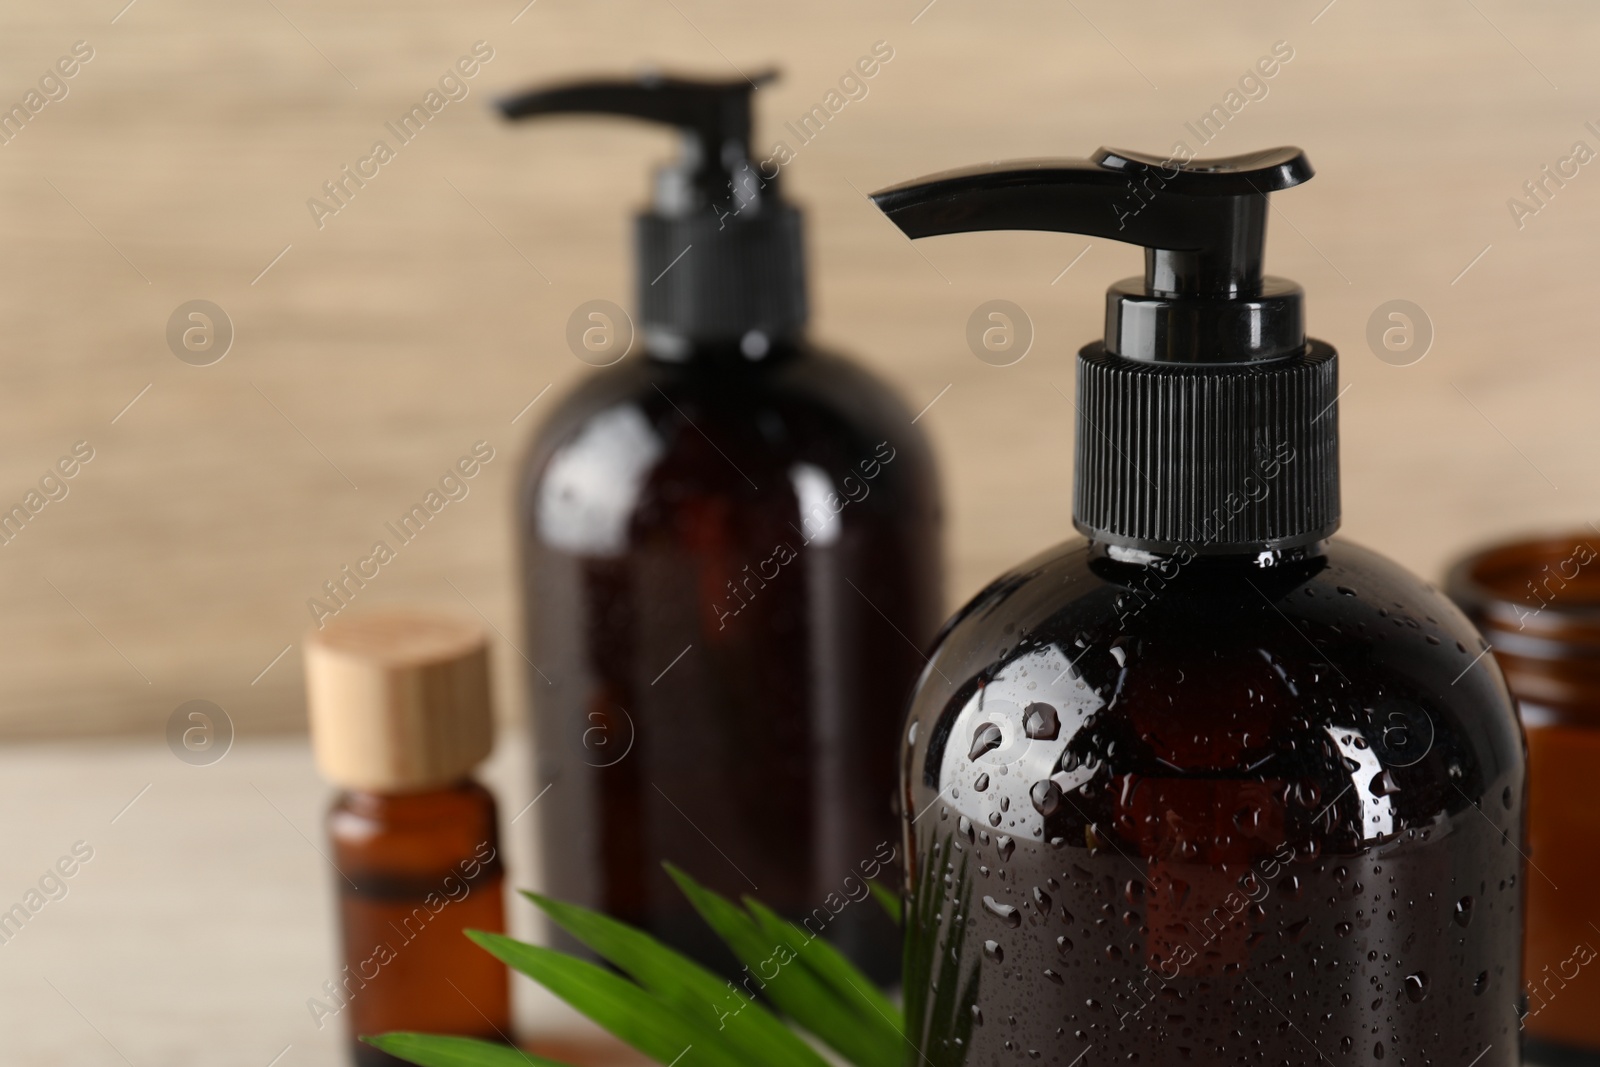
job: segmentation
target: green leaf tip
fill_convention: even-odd
[[[903,926],[903,903],[900,895],[894,892],[875,880],[868,883],[873,897],[897,926]]]

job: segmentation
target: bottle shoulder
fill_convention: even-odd
[[[681,421],[690,405],[719,429],[745,426],[776,416],[788,424],[762,427],[774,443],[803,441],[808,432],[860,437],[896,433],[909,443],[923,441],[921,432],[911,427],[912,413],[884,379],[850,359],[821,348],[805,347],[767,366],[719,363],[711,366],[671,363],[640,356],[585,376],[557,402],[531,439],[531,459],[584,434],[595,423],[614,419],[619,409],[634,409],[657,431]]]
[[[348,877],[361,881],[376,872],[426,872],[446,869],[470,856],[480,864],[496,863],[498,851],[497,806],[492,792],[470,777],[441,788],[415,793],[389,794],[347,790],[338,794],[327,813],[326,824],[336,862]]]
[[[1329,800],[1346,786],[1367,801],[1386,790],[1405,795],[1390,806],[1406,825],[1477,800],[1491,788],[1520,786],[1522,744],[1513,706],[1498,669],[1468,621],[1441,593],[1375,552],[1335,539],[1320,556],[1268,567],[1198,558],[1163,569],[1114,561],[1103,548],[1078,540],[1045,552],[984,589],[944,628],[913,700],[912,721],[924,741],[907,745],[907,781],[921,793],[955,786],[995,749],[1003,765],[1018,760],[1033,803],[1064,797],[1093,777],[1254,780]],[[1383,833],[1383,827],[1367,826],[1352,833]]]
[[[681,500],[764,503],[791,510],[814,500],[849,500],[859,517],[875,513],[924,515],[938,509],[931,446],[892,390],[870,372],[841,357],[809,348],[768,367],[674,365],[643,359],[589,376],[559,402],[537,431],[525,456],[520,490],[523,515],[558,545],[581,550],[587,545],[619,547],[640,515],[670,511]]]
[[[946,672],[975,677],[1014,656],[1022,647],[1049,643],[1082,651],[1093,644],[1159,659],[1190,647],[1204,647],[1207,660],[1260,658],[1267,649],[1281,645],[1310,662],[1326,662],[1333,671],[1348,664],[1364,675],[1396,672],[1423,677],[1443,671],[1447,685],[1470,663],[1489,664],[1481,636],[1444,593],[1377,553],[1347,541],[1332,539],[1321,554],[1266,566],[1198,558],[1151,564],[1120,562],[1094,543],[1076,538],[1041,553],[987,585],[950,619],[937,640],[932,661]]]

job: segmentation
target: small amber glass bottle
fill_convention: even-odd
[[[1484,633],[1517,701],[1528,744],[1529,785],[1527,839],[1531,861],[1524,880],[1526,901],[1524,1052],[1531,1062],[1565,1065],[1600,1064],[1600,916],[1600,808],[1593,791],[1600,752],[1600,537],[1584,534],[1504,543],[1469,556],[1451,570],[1447,589]]]
[[[416,612],[389,611],[335,622],[309,635],[305,643],[310,718],[316,760],[324,776],[342,788],[327,817],[340,903],[342,968],[315,1001],[319,1015],[344,1015],[355,1064],[368,1067],[402,1062],[358,1041],[359,1036],[399,1030],[460,1034],[509,1043],[511,1025],[507,972],[501,964],[462,935],[465,929],[504,931],[503,877],[494,797],[469,776],[493,746],[485,635],[475,627],[454,619]]]

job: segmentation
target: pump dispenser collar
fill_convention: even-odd
[[[616,115],[675,126],[683,133],[680,157],[657,169],[651,207],[638,216],[636,227],[636,287],[641,328],[654,355],[683,359],[698,346],[732,344],[751,352],[766,352],[770,343],[798,336],[807,315],[799,212],[780,198],[776,171],[767,175],[751,160],[752,95],[777,75],[769,70],[746,80],[703,80],[648,74],[637,78],[588,80],[534,90],[499,101],[500,114],[511,121],[564,114]]]
[[[1336,355],[1330,346],[1306,338],[1301,287],[1262,272],[1269,194],[1304,183],[1314,173],[1300,149],[1284,147],[1220,159],[1181,161],[1103,148],[1089,158],[1008,162],[948,172],[879,191],[871,198],[911,238],[981,230],[1018,229],[1070,232],[1144,246],[1145,274],[1113,284],[1106,294],[1106,337],[1079,353],[1076,406],[1079,413],[1073,511],[1077,528],[1104,543],[1161,554],[1255,555],[1305,547],[1332,535],[1339,522]]]

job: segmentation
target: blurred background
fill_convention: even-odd
[[[807,208],[815,338],[852,354],[892,382],[934,440],[945,476],[951,608],[1005,568],[1070,536],[1074,352],[1100,334],[1105,285],[1142,269],[1136,249],[1054,233],[979,234],[909,243],[864,198],[875,188],[949,167],[1014,157],[1088,154],[1099,145],[1215,156],[1296,143],[1320,172],[1311,184],[1273,198],[1267,268],[1306,287],[1311,332],[1341,349],[1345,532],[1434,580],[1450,557],[1491,538],[1535,528],[1588,528],[1597,515],[1600,373],[1590,353],[1600,214],[1599,10],[1568,2],[1307,0],[1211,4],[938,0],[738,5],[700,0],[404,0],[379,6],[328,0],[54,0],[0,13],[0,316],[7,355],[0,404],[0,513],[22,506],[28,521],[0,527],[0,906],[9,906],[79,841],[94,851],[67,889],[0,951],[0,1060],[21,1064],[309,1065],[339,1063],[339,1028],[317,1029],[305,1003],[336,970],[320,818],[328,796],[308,760],[300,651],[312,600],[479,441],[494,451],[480,475],[355,600],[441,606],[492,627],[504,736],[489,778],[499,789],[516,884],[537,884],[531,838],[510,510],[521,449],[545,410],[588,369],[566,347],[568,315],[593,298],[631,306],[630,215],[646,196],[648,168],[676,151],[668,133],[618,120],[502,126],[488,101],[532,82],[650,68],[725,78],[776,64],[783,78],[757,95],[757,159],[785,141],[787,193]],[[232,745],[209,766],[181,762],[164,740],[174,708],[195,699],[221,707]],[[969,316],[995,298],[1022,308],[1033,339],[1009,366],[977,358],[966,341]],[[893,56],[809,141],[788,130],[877,47]],[[481,66],[407,144],[387,130],[472,54]],[[341,203],[324,190],[383,139],[395,155]],[[559,1016],[523,991],[528,1024],[558,1026]],[[181,343],[197,306],[216,334]]]

